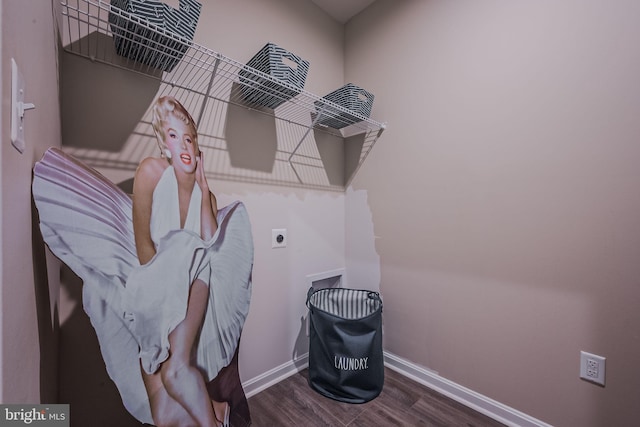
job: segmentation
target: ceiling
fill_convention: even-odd
[[[373,3],[376,0],[310,0],[314,3],[337,21],[343,24]]]

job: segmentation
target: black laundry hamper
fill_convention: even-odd
[[[311,288],[308,293],[307,304],[309,311],[309,357],[308,382],[312,389],[325,396],[338,401],[350,403],[363,403],[371,400],[378,396],[382,390],[384,381],[384,365],[382,347],[382,302],[378,292],[343,288],[328,288],[315,290]]]

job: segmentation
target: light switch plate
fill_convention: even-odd
[[[13,146],[21,153],[23,153],[25,149],[24,126],[24,114],[26,110],[35,108],[34,104],[26,103],[24,101],[24,97],[25,87],[23,77],[18,68],[16,61],[12,57],[11,64],[12,70],[11,74],[12,84],[11,89],[12,93],[11,112],[11,141]]]

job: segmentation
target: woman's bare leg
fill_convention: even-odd
[[[211,399],[212,407],[213,405],[214,415],[217,422],[224,427],[226,427],[226,424],[224,424],[230,414],[230,408],[228,402],[219,402],[215,400]]]
[[[148,374],[141,368],[142,376],[149,400],[152,416],[154,423],[157,427],[167,427],[171,426],[180,427],[196,427],[197,423],[189,414],[182,405],[169,396],[165,388],[159,373],[152,374]]]
[[[208,395],[203,376],[197,368],[191,364],[191,356],[195,340],[205,314],[209,297],[209,290],[206,284],[200,280],[196,280],[191,287],[188,300],[186,317],[169,335],[169,340],[171,355],[161,366],[160,373],[164,386],[170,397],[180,403],[197,423],[202,427],[212,427],[217,425],[212,405]]]

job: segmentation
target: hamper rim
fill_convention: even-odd
[[[383,310],[383,304],[380,292],[363,289],[345,288],[321,288],[312,291],[314,292],[309,292],[307,299],[307,306],[309,310],[313,309],[323,313],[330,316],[334,317],[343,321],[360,321],[376,315]],[[312,304],[311,301],[312,296],[322,291],[336,291],[334,290],[345,291],[355,291],[370,294],[374,294],[377,296],[378,306],[374,311],[367,315],[354,318],[347,318],[328,311],[318,307]]]
[[[317,293],[325,291],[329,292],[330,291],[353,291],[365,293],[370,294],[375,294],[378,298],[382,305],[382,299],[379,291],[375,291],[364,289],[351,288],[337,287],[328,287],[326,288],[321,288],[315,289],[311,288],[307,298],[307,303],[309,303],[311,297]]]
[[[377,309],[370,314],[363,316],[355,318],[347,318],[327,311],[313,306],[313,310],[316,310],[322,313],[340,320],[346,322],[355,322],[362,321],[378,314],[382,311],[382,304]]]

